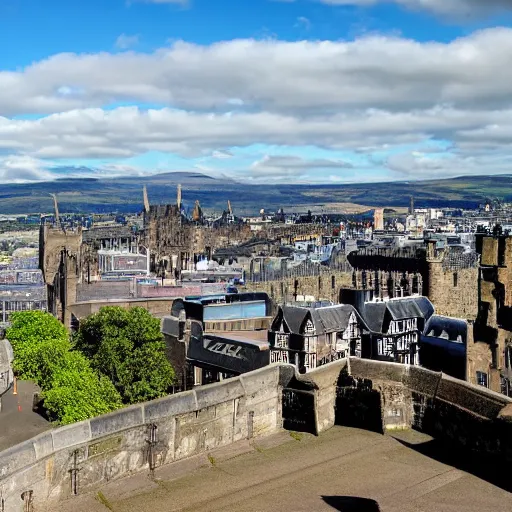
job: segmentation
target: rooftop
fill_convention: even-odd
[[[411,431],[393,437],[345,427],[335,427],[317,437],[300,434],[293,437],[287,432],[219,449],[209,454],[210,460],[203,454],[192,459],[157,468],[153,482],[141,473],[106,485],[100,490],[113,509],[120,512],[165,510],[170,511],[232,511],[331,512],[336,510],[346,512],[429,512],[434,511],[473,512],[510,510],[511,494],[483,478],[472,474],[472,467],[453,466],[446,452],[439,451],[428,436]],[[92,495],[76,497],[61,505],[61,512],[98,512],[106,510]]]
[[[226,339],[259,346],[261,350],[269,347],[267,330],[263,329],[262,330],[246,331],[222,331],[206,332],[204,337],[213,336],[221,337]]]

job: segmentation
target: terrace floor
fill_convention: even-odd
[[[12,386],[1,398],[0,419],[0,451],[29,439],[43,432],[52,428],[51,424],[39,414],[33,411],[33,407],[34,393],[38,391],[37,387],[34,383],[27,381],[17,381],[17,394],[13,393],[14,390]]]
[[[297,512],[303,511],[326,512],[336,510],[344,512],[424,512],[428,511],[445,512],[505,512],[512,511],[512,496],[508,484],[494,481],[492,468],[480,467],[477,461],[463,461],[456,457],[451,458],[428,437],[412,431],[399,432],[395,437],[344,427],[335,427],[317,437],[285,432],[251,442],[244,442],[212,452],[209,457],[204,454],[160,468],[155,472],[154,479],[140,474],[107,484],[101,491],[101,501],[98,494],[78,497],[62,504],[61,511],[116,512],[184,511]]]

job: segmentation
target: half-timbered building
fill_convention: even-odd
[[[335,305],[324,307],[312,307],[280,306],[269,333],[269,340],[271,348],[271,363],[283,362],[295,365],[302,374],[326,363],[352,355],[361,356],[361,323],[355,308],[349,305]]]

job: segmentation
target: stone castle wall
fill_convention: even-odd
[[[34,510],[57,510],[57,502],[73,495],[75,490],[80,494],[93,490],[106,482],[133,472],[150,471],[150,467],[157,467],[245,439],[275,432],[281,426],[281,403],[279,389],[279,367],[268,367],[243,376],[149,402],[128,407],[112,413],[85,421],[51,430],[1,453],[0,484],[5,512],[21,512],[25,504],[19,496],[31,490]],[[76,474],[76,487],[73,482]]]
[[[330,363],[304,375],[295,375],[293,371],[281,376],[282,386],[300,396],[305,393],[315,393],[315,413],[313,433],[319,433],[337,424],[383,432],[395,429],[413,428],[431,435],[453,447],[457,447],[487,456],[492,455],[512,462],[512,399],[484,388],[435,372],[418,367],[350,357],[348,361],[343,360]]]
[[[473,321],[477,318],[478,312],[478,267],[455,269],[448,268],[441,263],[435,262],[428,265],[429,274],[427,295],[435,307],[437,314],[452,317],[463,318],[467,320]]]
[[[415,428],[448,443],[449,447],[459,447],[471,452],[497,457],[503,462],[512,461],[512,399],[480,387],[422,368],[355,358],[328,364],[304,375],[298,375],[292,365],[274,365],[225,381],[130,407],[82,422],[51,430],[1,453],[0,484],[5,512],[22,512],[24,505],[21,496],[31,492],[34,510],[57,510],[57,502],[73,495],[95,491],[106,482],[134,472],[149,472],[154,468],[245,439],[275,432],[282,428],[319,434],[337,424],[383,432],[399,428]]]
[[[338,302],[340,288],[352,288],[352,272],[334,271],[330,272],[325,272],[318,276],[301,276],[293,278],[287,278],[279,281],[247,282],[242,291],[265,292],[277,303],[293,300],[295,295],[308,296],[312,296],[317,300],[323,299]]]

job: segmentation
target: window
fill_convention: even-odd
[[[478,371],[476,373],[477,384],[482,386],[484,387],[488,387],[488,377],[487,373]]]
[[[194,385],[197,386],[202,384],[202,369],[198,367],[194,367]]]
[[[314,337],[306,337],[304,341],[304,351],[309,353],[313,353],[316,352],[316,338]]]
[[[505,366],[507,369],[511,369],[512,367],[512,346],[509,345],[505,347]]]
[[[308,320],[305,326],[305,333],[306,335],[311,334],[309,335],[314,334],[315,331],[314,326],[311,320]]]
[[[512,397],[512,384],[510,380],[502,376],[501,379],[501,393],[507,396]]]
[[[456,272],[454,272],[453,277],[453,287],[457,287],[458,285],[458,273]]]
[[[276,348],[288,348],[288,343],[289,335],[287,334],[278,333],[276,336]]]
[[[336,285],[336,277],[333,275],[331,278],[331,285],[332,289],[335,289]]]
[[[491,351],[492,362],[491,363],[491,367],[495,369],[498,367],[498,346],[494,345],[490,347]]]

